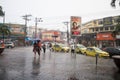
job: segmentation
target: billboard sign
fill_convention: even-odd
[[[71,16],[71,36],[80,36],[81,32],[81,17],[73,16]]]

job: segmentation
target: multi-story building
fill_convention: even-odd
[[[42,32],[42,41],[45,42],[56,42],[54,41],[62,43],[64,42],[64,38],[63,40],[62,35],[60,31],[54,30],[46,30]],[[57,36],[56,38],[54,37]]]
[[[6,23],[6,24],[8,27],[11,33],[8,35],[4,35],[4,41],[13,41],[17,44],[14,45],[18,46],[16,45],[23,46],[25,43],[25,39],[26,35],[25,30],[25,25],[20,24],[16,24]],[[2,35],[0,35],[0,38],[2,38]]]
[[[120,38],[118,34],[115,38],[113,35],[113,32],[115,29],[117,22],[118,16],[113,16],[111,17],[107,17],[100,19],[93,20],[87,23],[83,24],[82,29],[82,37],[81,37],[83,41],[85,41],[87,44],[87,46],[94,45],[99,46],[97,47],[109,46],[113,46],[117,47],[115,46],[120,46]]]
[[[35,26],[30,26],[27,28],[27,33],[28,33],[27,36],[33,39],[35,39],[35,38],[41,38],[40,34],[41,34],[41,31],[44,29],[38,27],[37,29],[35,28]],[[36,30],[35,30],[36,29]]]

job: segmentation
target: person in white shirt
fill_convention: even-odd
[[[72,45],[71,48],[71,53],[74,53],[75,51],[75,45]]]

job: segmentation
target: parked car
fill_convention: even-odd
[[[96,56],[97,53],[99,57],[109,57],[109,53],[106,52],[96,47],[87,47],[86,51],[85,52],[86,55],[92,56]]]
[[[54,44],[52,47],[52,51],[55,51],[60,52],[62,50],[62,46],[58,44]]]
[[[75,50],[76,53],[84,54],[86,50],[86,47],[85,46],[81,44],[77,44]]]
[[[120,55],[120,50],[116,48],[112,47],[107,47],[103,48],[103,50],[109,53],[110,58],[114,55]]]
[[[70,47],[65,45],[62,45],[62,50],[60,51],[65,52],[69,52],[70,51]]]
[[[71,47],[71,52],[74,51],[76,53],[84,54],[86,50],[86,47],[84,45],[80,44],[73,44],[69,47]]]
[[[4,45],[5,43],[5,48],[14,48],[15,46],[13,42],[5,42]]]

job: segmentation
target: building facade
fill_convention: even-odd
[[[6,23],[6,25],[7,25],[9,30],[10,30],[11,33],[8,35],[4,35],[4,41],[13,41],[15,44],[15,46],[24,46],[25,42],[26,33],[25,32],[25,25],[20,24],[16,24]],[[0,39],[2,39],[2,35],[0,35]]]
[[[115,30],[117,22],[117,20],[119,16],[110,16],[112,17],[107,17],[100,19],[93,20],[84,24],[83,23],[82,30],[82,37],[81,35],[82,41],[86,42],[87,46],[96,46],[100,47],[107,46],[112,46],[116,47],[120,46],[120,38],[119,36],[120,34],[113,36],[113,31]]]
[[[62,36],[62,32],[61,31],[53,30],[45,30],[47,31],[43,31],[42,34],[42,41],[45,42],[55,42],[55,41],[59,43],[64,43],[64,40]],[[56,36],[56,37],[55,38],[55,36]]]

